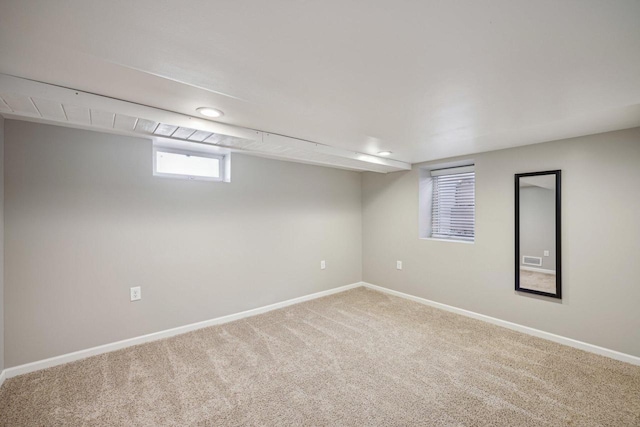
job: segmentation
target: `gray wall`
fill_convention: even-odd
[[[151,177],[151,144],[146,140],[15,121],[5,121],[5,197],[5,304],[5,368],[65,353],[236,312],[358,281],[362,278],[371,283],[632,354],[640,357],[639,263],[640,243],[640,202],[636,187],[640,179],[640,128],[446,160],[438,163],[473,160],[476,166],[476,242],[471,244],[418,239],[418,165],[412,171],[385,175],[368,173],[356,173],[234,154],[231,184],[165,179]],[[563,298],[561,302],[513,292],[513,173],[551,169],[563,169]],[[129,303],[128,288],[142,285],[143,300]],[[395,260],[404,260],[404,270],[395,270]],[[319,260],[327,259],[328,270],[319,270]]]
[[[520,188],[520,262],[523,256],[533,256],[542,258],[542,266],[533,268],[540,268],[550,270],[555,270],[556,266],[555,245],[555,238],[556,234],[555,223],[555,190],[532,186]],[[549,256],[545,257],[544,253],[545,249],[549,251]]]
[[[4,368],[4,288],[4,215],[4,118],[0,115],[0,373]]]
[[[361,281],[361,177],[359,173],[233,154],[231,184],[152,177],[152,144],[146,140],[9,120],[5,121],[5,171],[6,269],[5,273],[6,363],[9,367],[86,348],[233,313]],[[142,301],[129,302],[129,286],[142,286]],[[327,260],[327,270],[319,270],[321,259]]]
[[[363,280],[399,291],[627,353],[640,357],[640,262],[640,198],[637,193],[640,180],[640,128],[461,157],[454,160],[474,160],[476,173],[476,239],[474,244],[418,239],[418,201],[419,165],[411,171],[385,175],[365,173],[363,177]],[[562,191],[563,301],[515,293],[514,287],[514,173],[562,169]],[[404,261],[403,270],[395,270],[396,259]]]

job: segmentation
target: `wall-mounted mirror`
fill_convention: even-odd
[[[560,215],[561,211],[560,196],[561,170],[518,174],[515,175],[515,290],[525,292],[557,298],[561,298],[561,262]]]

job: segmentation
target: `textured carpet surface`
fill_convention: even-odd
[[[520,287],[522,288],[536,290],[554,294],[556,294],[556,275],[530,271],[520,269]]]
[[[246,319],[94,357],[7,380],[0,391],[0,426],[49,426],[72,425],[139,426],[343,425],[506,426],[640,426],[640,368],[374,291],[360,288]]]

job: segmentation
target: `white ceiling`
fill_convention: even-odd
[[[200,106],[212,106],[225,111],[224,123],[280,134],[369,154],[391,149],[393,159],[416,162],[631,127],[640,125],[640,0],[619,0],[385,1],[191,1],[3,0],[0,4],[0,73],[11,74],[190,115]]]

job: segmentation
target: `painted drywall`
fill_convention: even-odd
[[[4,239],[4,118],[0,115],[0,374],[4,368],[4,243],[3,245]]]
[[[555,190],[532,186],[520,188],[520,263],[522,266],[522,256],[529,256],[538,257],[542,258],[542,266],[537,268],[555,271],[556,267],[555,244],[555,238],[556,234],[555,225]],[[549,256],[544,256],[544,250],[549,251]]]
[[[640,182],[640,128],[589,136],[432,162],[427,165],[473,160],[476,173],[476,235],[474,244],[431,240],[419,238],[418,194],[420,165],[415,165],[411,171],[383,174],[363,173],[363,281],[395,290],[633,355],[640,356],[640,262],[640,200],[637,187]],[[514,173],[562,169],[562,229],[563,297],[562,301],[514,292]],[[396,270],[396,260],[403,260],[403,270]]]
[[[5,248],[6,368],[99,345],[238,312],[361,281],[361,173],[233,154],[231,184],[152,177],[152,148],[150,140],[9,120],[5,122]],[[142,286],[142,301],[129,302],[129,287]],[[320,260],[327,262],[327,270],[320,270]]]

